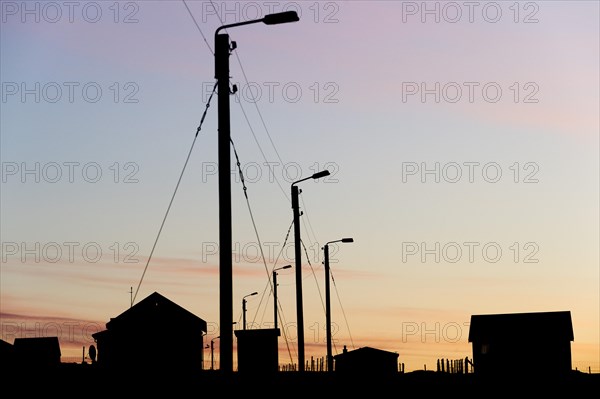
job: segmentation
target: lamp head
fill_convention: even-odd
[[[296,11],[287,11],[285,12],[275,13],[266,15],[262,20],[264,24],[269,25],[281,24],[286,23],[300,21]]]
[[[343,243],[350,243],[354,242],[353,239],[354,238],[344,238],[340,241]]]
[[[329,176],[330,174],[331,173],[327,170],[326,170],[315,173],[311,176],[313,180],[314,179],[318,179],[322,177]]]

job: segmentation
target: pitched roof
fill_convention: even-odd
[[[537,340],[548,339],[561,339],[573,341],[574,337],[570,311],[552,311],[548,312],[516,313],[498,314],[471,315],[471,319],[468,342],[479,341],[493,341],[499,339],[503,340],[508,339],[514,340],[519,339],[533,339]]]
[[[156,318],[161,319],[168,316],[194,325],[203,331],[207,331],[207,324],[204,320],[172,301],[158,293],[154,292],[144,299],[119,315],[109,321],[105,326],[110,330],[134,323],[141,318]]]
[[[393,356],[398,357],[399,353],[387,351],[366,346],[367,347],[362,347],[354,350],[341,353],[332,357],[336,358],[360,356]]]
[[[11,348],[14,346],[8,342],[1,339],[0,340],[0,349]]]

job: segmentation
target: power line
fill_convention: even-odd
[[[263,126],[271,144],[279,160],[282,165],[282,167],[285,166],[281,157],[275,145],[262,115],[258,106],[258,103],[251,90],[249,90],[250,94],[252,97],[252,101],[255,105],[256,110],[258,114]],[[249,82],[239,56],[238,51],[236,51],[235,54],[239,64],[247,86],[249,86]],[[287,194],[286,197],[287,199]]]
[[[290,357],[290,361],[292,364],[294,363],[286,330],[285,326],[282,330],[283,331],[284,339]],[[291,229],[293,226],[293,220],[289,227],[282,248],[277,257],[274,263],[274,268],[280,256],[281,255],[289,237]],[[277,306],[278,312],[280,311],[279,316],[283,323],[283,326],[288,325],[284,315],[283,309],[278,302]],[[297,356],[296,348],[292,347],[294,351],[294,355]]]
[[[260,144],[252,127],[248,117],[242,105],[242,102],[238,94],[236,93],[240,107],[251,132],[263,158],[271,173],[279,187],[282,192],[289,202],[286,192],[277,178],[275,172],[271,169],[271,164],[268,160]]]
[[[317,280],[315,272],[309,257],[305,246],[303,241],[301,239],[300,241],[304,249],[307,260],[308,263],[311,269],[313,277],[314,277],[318,292],[320,297],[324,312],[325,312],[325,307],[323,297],[321,293],[320,287]]]
[[[212,54],[214,55],[214,53],[211,47],[203,33],[195,18],[192,13],[187,4],[185,0],[182,0],[182,1],[186,8],[195,25],[203,38],[205,42],[211,53]]]
[[[161,233],[172,205],[175,196],[179,187],[184,172],[186,168],[194,146],[198,135],[200,131],[210,105],[210,102],[217,88],[217,84],[216,81],[212,92],[209,98],[204,112],[187,156],[177,183],[163,219],[152,248],[143,272],[140,281],[137,286],[135,294],[131,300],[131,306],[134,303],[147,270],[149,264],[152,257]],[[182,1],[198,30],[202,36],[210,51],[214,56],[214,53],[207,40],[190,10],[185,0]]]
[[[332,272],[330,268],[330,270],[331,277],[334,287],[335,287],[336,295],[340,304],[340,305],[345,322],[346,326],[347,327],[353,349],[355,349],[355,346],[353,340],[348,323],[348,321],[340,299],[338,289],[337,291],[337,286],[333,277],[333,273]],[[336,350],[337,352],[337,347]]]
[[[236,163],[240,177],[243,188],[244,195],[246,199],[247,204],[254,230],[257,237],[258,243],[265,268],[267,275],[269,285],[271,284],[270,275],[266,262],[262,245],[258,232],[254,218],[250,204],[244,177],[239,157],[233,141],[230,137],[230,141],[236,158]],[[264,298],[264,291],[263,296]],[[261,300],[262,303],[262,297]],[[260,302],[259,305],[260,308]]]
[[[195,143],[204,121],[212,98],[217,88],[217,83],[215,83],[213,90],[208,100],[200,122],[188,153],[180,175],[169,203],[158,232],[140,280],[137,287],[131,303],[134,303],[147,270],[155,249],[163,228],[177,192],[189,160]]]
[[[257,237],[258,243],[265,268],[267,275],[268,280],[267,285],[271,287],[271,292],[273,292],[273,287],[272,282],[270,277],[271,275],[268,269],[266,262],[262,245],[256,224],[250,204],[244,177],[242,169],[240,160],[236,149],[233,140],[230,138],[231,143],[233,148],[236,159],[236,164],[238,168],[239,173],[243,188],[244,193],[254,229],[255,233]],[[266,289],[265,288],[262,295],[254,317],[253,324],[264,297]],[[286,242],[289,235],[292,226],[291,224],[286,236]],[[289,350],[289,344],[286,336],[284,331],[285,340]],[[266,305],[265,310],[266,312]],[[290,356],[291,359],[291,353]]]
[[[238,170],[243,188],[243,190],[249,212],[253,226],[257,239],[264,265],[267,275],[269,278],[269,273],[265,258],[261,240],[258,231],[252,210],[251,208],[244,177],[241,167],[241,165],[237,151],[233,141],[230,137],[230,141],[236,158]]]
[[[301,195],[300,198],[301,199],[304,211],[302,215],[306,217],[307,223],[309,227],[309,229],[313,236],[314,240],[314,242],[318,243],[318,240],[315,233],[314,232],[313,228],[307,213],[307,209],[304,200],[303,201],[304,196]],[[313,243],[311,239],[310,234],[308,234],[309,241],[312,246]]]
[[[293,226],[293,220],[289,227],[281,249],[274,262],[273,270],[277,264],[278,260],[282,253],[288,240],[291,230]],[[267,285],[263,291],[257,310],[254,317],[253,324],[256,319],[256,316],[261,305],[263,301],[265,293],[270,286],[272,293],[273,291],[273,287],[271,279],[269,277]],[[293,359],[290,347],[289,342],[285,328],[282,329],[284,338],[290,359],[291,363],[293,363]],[[279,303],[277,308],[279,316],[283,323],[283,326],[287,324],[286,320],[284,316],[283,310]],[[265,304],[265,310],[263,313],[263,318],[267,308]],[[270,298],[270,292],[269,295]]]

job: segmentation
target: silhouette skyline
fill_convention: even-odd
[[[186,392],[200,385],[206,389],[223,393],[242,388],[280,389],[286,387],[296,394],[313,392],[346,394],[350,395],[366,388],[379,390],[400,389],[427,389],[429,393],[469,396],[481,389],[512,390],[518,387],[520,395],[554,393],[561,389],[571,394],[588,392],[600,386],[600,374],[582,373],[571,368],[570,342],[573,334],[569,312],[522,313],[472,316],[472,329],[468,340],[473,342],[473,359],[438,359],[436,370],[422,370],[404,373],[404,364],[398,364],[399,354],[369,347],[349,351],[345,345],[342,352],[334,357],[335,370],[328,370],[324,358],[300,370],[280,368],[277,359],[279,329],[243,329],[234,331],[238,341],[238,369],[234,371],[203,368],[205,321],[156,292],[106,323],[106,330],[94,334],[99,350],[97,361],[95,345],[89,347],[89,363],[83,358],[81,363],[60,362],[61,353],[57,337],[16,338],[14,346],[0,340],[0,368],[6,377],[24,373],[43,382],[44,389],[60,388],[68,380],[71,388],[88,386],[95,381],[103,381],[102,386],[94,392],[109,395],[118,387],[120,392],[155,392],[159,389]],[[140,386],[127,378],[131,374],[147,377],[150,383]],[[181,327],[176,331],[168,331],[173,323]],[[41,385],[36,385],[29,392],[35,392]],[[539,331],[550,331],[547,336]]]
[[[221,266],[229,254],[220,252],[220,208],[217,95],[208,104],[215,85],[215,29],[268,13],[263,4],[178,1],[101,4],[98,22],[78,8],[72,16],[61,2],[56,22],[47,5],[27,11],[21,2],[2,2],[1,209],[0,321],[3,347],[24,338],[58,337],[62,358],[102,362],[103,351],[92,335],[103,333],[108,318],[127,313],[155,291],[205,322],[201,367],[206,368],[211,351],[205,345],[225,331],[233,336],[247,323],[249,332],[273,329],[273,306],[278,310],[278,366],[298,365],[298,285],[302,284],[304,360],[319,367],[327,353],[323,245],[332,239],[353,236],[355,244],[330,246],[332,356],[368,348],[397,353],[407,372],[436,370],[442,359],[475,359],[469,335],[473,315],[569,311],[574,337],[569,343],[572,369],[600,374],[598,99],[598,4],[561,2],[502,3],[496,18],[491,5],[472,10],[435,1],[425,11],[421,2],[319,2],[298,4],[300,21],[275,26],[260,24],[229,29],[231,44],[229,88],[231,136],[229,177],[231,181],[232,267],[231,317],[221,318]],[[290,185],[326,169],[330,175],[301,183],[295,224]],[[295,268],[278,271],[277,304],[273,304],[272,272],[286,264]],[[217,369],[221,364],[221,339],[214,341]],[[233,339],[233,367],[237,368],[237,341]],[[176,324],[165,326],[164,337],[177,329]],[[301,243],[292,231],[299,223]],[[289,11],[277,3],[274,12]]]

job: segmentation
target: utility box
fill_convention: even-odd
[[[257,373],[263,374],[270,373],[275,373],[279,371],[278,352],[278,338],[280,335],[280,329],[252,329],[250,330],[236,330],[235,335],[237,339],[238,372],[246,374]]]

